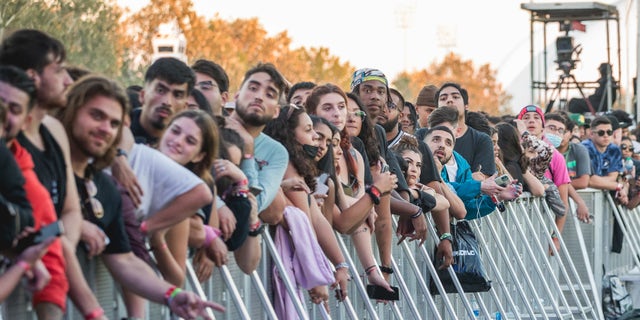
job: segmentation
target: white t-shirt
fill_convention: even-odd
[[[135,210],[136,218],[143,219],[150,217],[163,208],[177,197],[191,190],[198,185],[204,183],[198,176],[157,150],[141,144],[134,144],[134,145],[128,156],[129,163],[138,180],[143,192],[140,206]]]

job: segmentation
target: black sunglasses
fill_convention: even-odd
[[[611,136],[613,132],[612,130],[600,130],[596,132],[600,137],[601,135],[601,137],[605,135],[605,133],[609,136]]]
[[[633,147],[625,144],[621,144],[620,149],[624,151],[625,150],[629,149],[633,151]]]

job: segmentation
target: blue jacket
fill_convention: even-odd
[[[491,213],[495,210],[496,206],[488,195],[481,193],[481,182],[477,181],[472,178],[472,172],[469,164],[460,154],[453,150],[453,155],[458,167],[455,181],[451,182],[444,166],[441,172],[441,176],[444,182],[449,183],[455,190],[458,196],[463,201],[467,213],[465,217],[466,220],[470,220],[482,217]]]

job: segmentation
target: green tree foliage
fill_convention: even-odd
[[[511,109],[509,104],[512,97],[506,93],[502,86],[496,79],[496,71],[492,69],[489,64],[484,64],[477,68],[471,60],[464,60],[459,56],[454,53],[450,53],[440,62],[432,62],[428,68],[409,73],[410,72],[403,72],[393,81],[393,85],[401,91],[407,101],[415,102],[416,97],[423,86],[430,84],[438,86],[446,82],[457,82],[467,89],[469,96],[470,109],[476,111],[484,111],[493,115],[498,115],[505,112],[509,113]]]
[[[120,75],[122,70],[128,69],[128,62],[122,59],[122,50],[120,36],[122,32],[118,23],[123,11],[111,1],[97,0],[56,0],[52,1],[40,0],[6,0],[0,2],[0,36],[17,29],[28,28],[40,29],[50,34],[63,42],[67,50],[68,55],[67,60],[71,64],[113,77]]]

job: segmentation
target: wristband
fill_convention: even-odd
[[[415,214],[411,215],[411,218],[414,219],[420,217],[423,213],[423,212],[421,207],[418,207],[418,211]]]
[[[253,159],[253,154],[250,154],[248,153],[243,155],[243,159],[248,159],[246,160]]]
[[[256,237],[261,234],[265,226],[261,221],[262,220],[259,220],[251,226],[248,233],[248,236],[255,237]]]
[[[444,233],[439,237],[440,241],[447,240],[451,242],[452,244],[453,242],[452,234],[450,233]]]
[[[100,306],[89,313],[87,313],[84,317],[85,320],[91,320],[96,319],[104,315],[104,311]]]
[[[146,222],[147,221],[143,221],[140,225],[139,229],[142,234],[145,235],[148,233],[148,228]]]
[[[16,265],[21,267],[24,271],[24,272],[28,272],[31,268],[31,265],[28,263],[22,260],[20,260],[16,262]]]
[[[248,186],[248,180],[249,179],[245,178],[241,180],[233,184],[233,185],[237,187],[241,187]]]
[[[365,269],[365,274],[368,275],[374,270],[375,270],[376,266],[377,265],[372,265]]]
[[[367,194],[371,197],[372,202],[376,205],[378,205],[380,202],[380,191],[376,187],[372,185],[365,190]]]
[[[168,299],[168,306],[170,306],[171,305],[171,301],[180,293],[183,291],[181,288],[176,288],[171,294]]]
[[[393,274],[394,272],[394,270],[392,268],[384,266],[381,265],[380,267],[379,265],[381,272],[388,274]]]
[[[336,265],[335,266],[336,272],[338,269],[345,268],[349,269],[349,264],[347,262],[343,262],[341,263],[340,263]]]
[[[370,188],[372,193],[379,198],[379,196],[380,198],[382,194],[381,192],[375,185],[371,185]]]
[[[622,183],[618,183],[616,189],[616,191],[618,191],[622,190],[623,186],[623,185]]]
[[[169,305],[169,300],[174,291],[178,289],[176,286],[172,286],[165,292],[164,297],[165,302]]]
[[[205,235],[205,239],[202,247],[209,247],[209,246],[216,238],[220,237],[221,233],[220,229],[207,225],[204,226]]]

